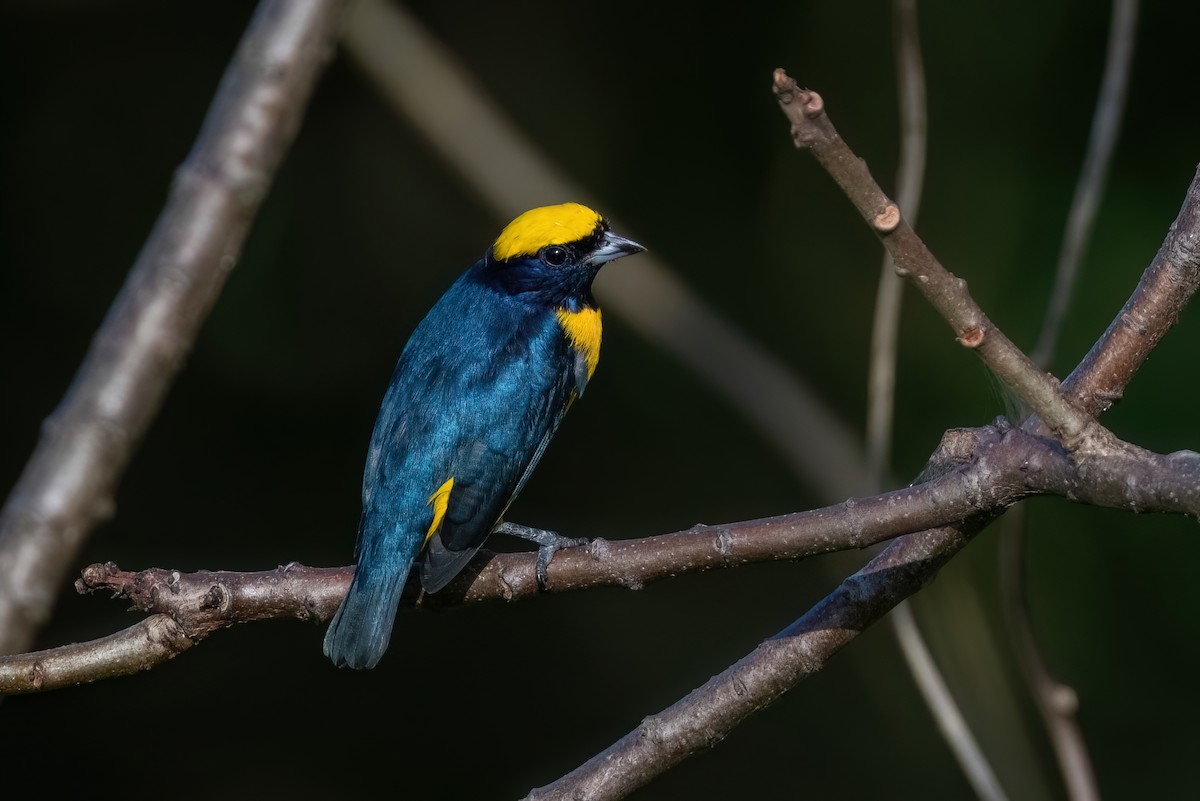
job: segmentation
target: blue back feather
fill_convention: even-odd
[[[386,649],[404,581],[422,548],[434,514],[427,500],[449,477],[455,478],[450,504],[438,534],[431,540],[422,574],[423,588],[434,593],[454,577],[482,544],[516,494],[560,422],[576,384],[575,361],[550,304],[537,295],[510,295],[484,281],[485,262],[481,260],[448,290],[414,331],[397,364],[372,435],[363,487],[363,513],[356,550],[359,567],[346,600],[326,632],[325,651],[337,664],[372,668]]]

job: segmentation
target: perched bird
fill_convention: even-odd
[[[356,550],[357,564],[351,588],[325,634],[324,652],[338,667],[374,668],[387,648],[402,591],[415,558],[424,553],[420,576],[424,591],[434,593],[456,576],[495,528],[529,476],[574,399],[582,394],[597,365],[601,340],[601,313],[592,294],[592,281],[603,264],[645,248],[612,232],[602,215],[574,202],[528,210],[505,227],[489,250],[450,287],[413,332],[398,361],[374,428],[363,478],[363,507]],[[539,543],[539,580],[543,582],[556,534],[511,526]]]

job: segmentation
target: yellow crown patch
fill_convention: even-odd
[[[492,249],[494,258],[501,261],[516,257],[535,255],[542,247],[579,241],[592,234],[602,222],[602,216],[591,209],[577,203],[564,204],[535,208],[520,215],[505,227],[494,244]]]

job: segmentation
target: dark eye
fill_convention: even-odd
[[[567,260],[568,256],[568,252],[566,248],[559,246],[549,246],[542,249],[540,256],[543,262],[549,266],[556,267],[562,266]]]

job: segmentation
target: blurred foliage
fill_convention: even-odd
[[[511,798],[557,777],[722,669],[801,613],[863,558],[853,554],[672,580],[636,593],[611,590],[436,614],[402,612],[390,655],[370,674],[335,671],[320,653],[321,628],[286,623],[240,627],[149,674],[0,704],[0,752],[13,777],[34,774],[65,793],[90,791],[100,776],[170,788],[175,798],[337,797],[391,783],[427,798]],[[456,0],[409,4],[549,156],[606,203],[601,210],[675,267],[695,290],[808,380],[859,429],[879,246],[811,158],[794,151],[769,86],[777,65],[822,94],[838,129],[890,189],[897,152],[890,5],[827,2],[752,3],[721,13],[644,2],[479,4]],[[139,567],[262,569],[283,563],[342,564],[351,559],[364,448],[393,362],[417,319],[504,225],[342,58],[330,67],[229,285],[120,489],[117,514],[79,559]],[[0,128],[0,486],[11,487],[154,220],[254,5],[248,2],[11,1],[0,8],[4,124]],[[1100,76],[1109,12],[1105,3],[1018,1],[997,5],[931,3],[919,9],[931,108],[929,162],[919,232],[1017,344],[1034,344]],[[1053,670],[1080,691],[1082,723],[1106,797],[1174,797],[1193,784],[1200,632],[1190,567],[1200,555],[1195,522],[1086,508],[1047,498],[1030,504],[1032,613]],[[514,520],[582,536],[630,537],[809,508],[819,500],[791,479],[774,449],[699,381],[609,317],[601,369],[512,512]],[[968,798],[970,793],[915,691],[887,626],[878,626],[776,706],[638,794],[636,798]],[[1192,87],[1200,6],[1159,0],[1144,3],[1128,118],[1055,371],[1065,374],[1112,318],[1161,242],[1196,167],[1199,114]],[[1014,712],[1028,729],[1002,728],[989,711],[1015,679],[995,598],[995,529],[986,532],[918,599],[917,612],[1013,798],[1058,798],[1047,748],[1024,700]],[[1004,410],[985,371],[910,291],[899,371],[895,472],[914,476],[946,427],[984,424]],[[1122,436],[1160,451],[1197,446],[1200,424],[1193,410],[1197,316],[1188,314],[1105,421]],[[39,648],[98,636],[133,622],[120,605],[67,588]],[[964,625],[962,588],[981,605]]]

